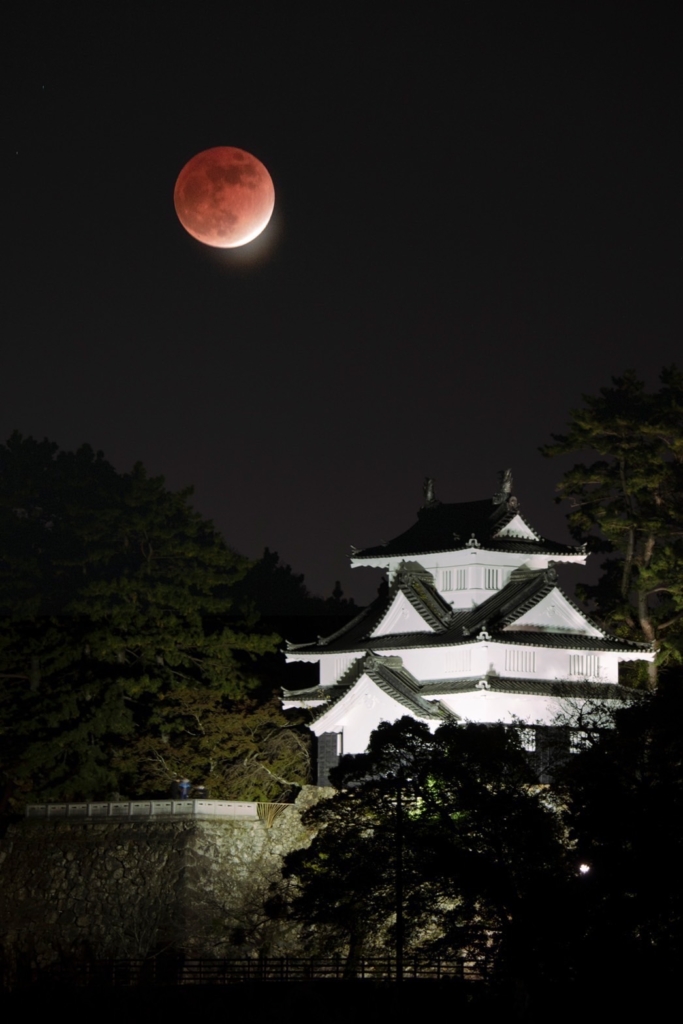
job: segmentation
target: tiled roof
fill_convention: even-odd
[[[450,710],[438,701],[428,700],[421,696],[420,684],[403,666],[400,658],[394,657],[384,658],[369,653],[354,665],[354,672],[346,675],[344,685],[336,685],[332,687],[310,689],[306,691],[285,691],[286,698],[307,700],[320,699],[322,695],[330,698],[324,706],[313,709],[313,722],[325,714],[351,690],[364,673],[382,690],[417,717],[421,719],[440,720],[458,718]]]
[[[505,587],[469,611],[467,622],[462,624],[465,636],[478,632],[486,623],[488,630],[495,623],[501,628],[534,606],[557,585],[557,575],[554,569],[546,570],[514,572]]]
[[[571,699],[634,700],[640,696],[638,691],[615,684],[579,680],[575,681],[501,677],[493,673],[456,680],[450,679],[419,681],[404,667],[399,657],[381,657],[368,653],[356,661],[342,683],[326,687],[320,686],[296,691],[284,690],[284,698],[306,702],[324,700],[325,704],[314,709],[313,720],[319,718],[348,693],[363,674],[367,674],[381,689],[419,718],[442,719],[449,716],[449,712],[436,697],[481,691]]]
[[[325,686],[317,685],[313,687],[304,688],[297,690],[290,690],[283,687],[282,691],[283,695],[283,700],[291,700],[316,701],[323,700],[328,701],[344,694],[347,690],[349,686],[336,684],[331,686]]]
[[[513,645],[579,650],[623,652],[632,652],[636,650],[650,651],[650,645],[609,636],[598,637],[572,632],[518,631],[512,632],[495,632],[491,635],[493,641]]]
[[[565,698],[584,699],[597,698],[601,700],[609,699],[618,700],[634,700],[639,698],[639,692],[616,684],[584,681],[554,681],[534,679],[511,679],[488,674],[484,681],[480,676],[462,680],[425,681],[421,685],[421,693],[425,695],[444,695],[471,692],[482,690],[500,693],[539,695]]]
[[[304,644],[288,644],[287,649],[291,651],[300,650],[304,651],[319,648],[339,650],[354,649],[357,642],[366,647],[365,641],[379,625],[391,607],[398,592],[402,592],[428,625],[440,634],[454,623],[458,616],[435,588],[431,574],[417,566],[401,568],[396,574],[394,581],[384,594],[380,596],[357,616],[335,633],[327,637],[321,637],[316,641]]]
[[[377,599],[372,605],[341,630],[329,637],[290,649],[306,653],[375,650],[457,646],[472,643],[484,630],[492,641],[511,645],[610,652],[650,651],[650,645],[608,635],[594,636],[566,631],[546,631],[537,629],[505,631],[505,627],[512,623],[556,588],[573,608],[577,607],[559,587],[555,570],[515,571],[505,587],[474,608],[455,611],[448,606],[428,580],[429,573],[400,572],[386,595]],[[386,613],[400,588],[435,631],[384,635],[375,637],[371,635]]]
[[[541,538],[537,540],[497,536],[498,532],[517,515],[535,532],[521,514],[515,498],[510,499],[495,505],[491,499],[471,502],[448,504],[435,503],[418,510],[418,521],[406,531],[386,544],[370,547],[354,552],[353,559],[377,557],[415,556],[430,552],[451,551],[467,547],[472,535],[485,550],[502,552],[556,554],[578,554],[581,549]]]
[[[364,671],[380,688],[399,703],[423,718],[440,719],[454,717],[440,703],[426,700],[420,695],[420,683],[402,666],[393,667],[388,663],[401,660],[392,658],[388,659],[379,658],[370,655],[365,658]]]
[[[391,589],[389,607],[391,603],[392,596],[399,590],[403,592],[410,603],[427,623],[434,629],[441,632],[451,624],[454,616],[453,610],[436,589],[432,575],[418,566],[414,568],[402,565],[398,571]]]

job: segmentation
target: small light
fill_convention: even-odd
[[[585,875],[591,870],[589,865],[585,863],[583,863],[579,865],[579,872],[581,875]]]

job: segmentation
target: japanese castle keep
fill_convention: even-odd
[[[605,701],[610,708],[625,697],[625,689],[618,685],[618,662],[653,659],[651,647],[612,636],[589,619],[559,587],[556,563],[586,563],[586,549],[545,540],[523,516],[507,470],[494,498],[454,504],[439,503],[430,480],[425,482],[425,501],[413,526],[386,544],[353,551],[352,565],[383,569],[387,580],[375,601],[338,632],[305,644],[287,644],[287,661],[319,662],[319,682],[314,688],[284,691],[284,706],[312,708],[312,729],[318,739],[318,785],[327,784],[327,774],[342,753],[364,752],[371,732],[383,721],[393,722],[407,713],[435,728],[445,720],[513,723],[550,728],[570,703]],[[524,729],[531,750],[543,729]]]

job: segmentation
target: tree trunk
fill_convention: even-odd
[[[650,592],[639,589],[637,595],[637,610],[640,627],[647,643],[656,644],[656,628],[652,619],[648,600]],[[654,535],[649,535],[645,543],[642,562],[644,569],[649,566],[654,550],[656,541]],[[657,689],[658,675],[658,667],[655,661],[648,665],[648,689],[653,690]]]
[[[357,927],[352,930],[349,939],[349,948],[346,960],[344,965],[343,976],[343,980],[351,980],[357,978],[359,964],[363,954],[364,943],[366,935],[365,929],[361,927]]]
[[[619,459],[619,469],[621,481],[623,499],[627,509],[631,523],[628,533],[628,538],[624,561],[621,590],[623,600],[627,600],[630,590],[635,548],[634,505],[632,496],[627,485],[625,461],[622,455]]]
[[[634,554],[635,538],[635,532],[632,526],[628,533],[628,538],[623,567],[621,587],[621,594],[623,601],[627,600],[630,592],[632,568]]]

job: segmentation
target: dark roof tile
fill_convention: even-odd
[[[636,700],[642,695],[633,689],[610,683],[595,683],[587,681],[553,681],[534,679],[512,679],[489,675],[483,681],[481,677],[473,677],[463,680],[435,680],[423,682],[420,691],[425,695],[444,695],[471,692],[483,689],[491,692],[550,696],[562,698],[587,699],[591,698],[621,700]]]
[[[523,570],[514,572],[505,587],[480,604],[470,609],[452,610],[430,582],[430,574],[412,569],[399,572],[385,596],[379,598],[353,621],[328,638],[290,648],[304,653],[329,652],[415,648],[438,646],[457,646],[470,643],[483,631],[487,631],[493,641],[512,645],[612,652],[650,651],[649,645],[609,635],[593,636],[567,631],[546,631],[537,629],[505,631],[507,627],[556,588],[572,607],[584,615],[558,585],[556,572],[552,568],[548,570]],[[372,636],[400,589],[434,631]]]
[[[386,544],[370,547],[354,552],[353,559],[375,557],[416,556],[424,553],[456,550],[465,548],[472,535],[485,549],[503,552],[557,554],[576,554],[582,549],[547,540],[539,536],[538,540],[499,537],[498,533],[516,516],[520,516],[532,532],[537,533],[521,514],[515,498],[511,498],[504,502],[495,505],[491,499],[469,502],[449,504],[436,503],[418,510],[418,520],[407,530]]]
[[[330,696],[325,705],[315,708],[313,712],[313,721],[317,720],[325,714],[347,694],[363,674],[367,674],[375,684],[393,699],[420,719],[442,720],[459,717],[438,701],[428,700],[421,696],[420,684],[402,664],[399,657],[384,658],[368,653],[364,658],[360,658],[354,667],[354,672],[345,676],[345,684],[305,691],[285,691],[286,698],[309,700]]]

